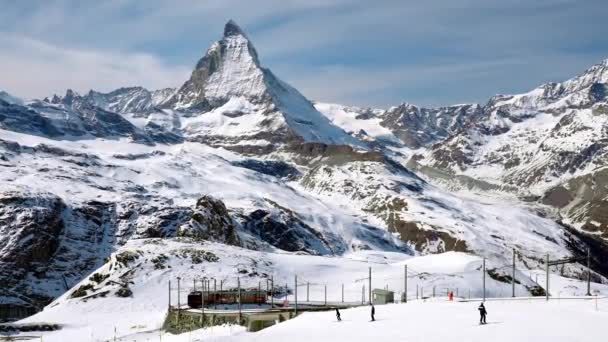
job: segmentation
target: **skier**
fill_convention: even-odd
[[[341,321],[341,315],[338,308],[334,309],[336,310],[336,316],[338,321]]]
[[[487,312],[483,302],[482,302],[478,308],[478,309],[480,313],[480,324],[487,324],[486,322],[486,318]]]
[[[375,321],[375,316],[374,318],[375,312],[375,308],[372,303],[371,308],[371,321]]]

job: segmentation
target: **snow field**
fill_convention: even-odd
[[[347,341],[351,342],[366,341],[414,341],[437,342],[460,341],[474,342],[479,341],[507,342],[518,341],[550,342],[575,341],[602,341],[605,335],[602,327],[608,316],[608,299],[603,298],[597,311],[593,300],[567,300],[545,302],[541,300],[487,302],[486,306],[488,313],[488,324],[482,327],[478,323],[479,316],[477,310],[478,302],[419,302],[376,306],[376,322],[370,322],[370,308],[360,307],[341,311],[342,322],[337,322],[333,311],[317,313],[304,313],[296,318],[255,333],[239,333],[232,336],[208,339],[204,341],[262,341],[266,342],[285,341]],[[182,339],[182,341],[201,341],[194,332],[192,339]]]
[[[327,303],[341,302],[341,283],[345,286],[344,296],[346,302],[361,302],[362,285],[366,287],[364,298],[368,299],[368,268],[372,267],[372,288],[388,288],[395,291],[398,299],[403,288],[404,264],[408,265],[408,295],[411,306],[431,315],[433,310],[425,308],[446,305],[457,305],[453,303],[443,303],[446,289],[470,289],[472,298],[481,296],[482,277],[479,269],[481,258],[469,254],[453,252],[419,257],[412,257],[399,253],[364,251],[348,254],[342,257],[328,257],[280,253],[265,253],[214,243],[190,243],[175,239],[164,239],[152,244],[152,239],[131,240],[118,251],[142,252],[140,258],[132,265],[135,269],[130,287],[133,293],[132,297],[120,298],[113,295],[116,289],[110,284],[128,269],[116,269],[96,293],[109,290],[107,296],[88,299],[70,298],[72,290],[60,297],[41,312],[20,322],[23,323],[46,322],[64,325],[62,330],[43,333],[44,341],[111,341],[116,334],[118,341],[154,341],[159,340],[168,304],[168,280],[175,288],[177,276],[182,278],[182,292],[181,303],[185,303],[187,294],[195,280],[204,276],[224,280],[225,288],[234,287],[239,276],[243,288],[257,288],[259,281],[265,289],[266,278],[251,274],[251,270],[275,276],[275,286],[288,286],[291,292],[287,300],[292,304],[294,300],[293,288],[296,274],[298,275],[298,302],[306,301],[306,283],[310,282],[309,301],[320,302],[324,300],[324,285],[327,285]],[[194,248],[214,253],[220,261],[192,265],[187,258],[170,257],[162,270],[147,261],[161,254],[172,256]],[[511,295],[511,285],[486,277],[487,297]],[[242,334],[241,327],[224,328],[215,327],[211,330],[192,333],[192,342],[197,336],[219,338],[218,334]],[[402,315],[395,309],[405,306],[394,304],[377,307],[378,319]],[[462,321],[475,322],[475,303],[457,304],[462,311]],[[345,322],[359,320],[366,316],[367,308],[346,310],[343,316]],[[424,288],[425,297],[430,296],[435,286],[437,298],[415,301],[416,287]],[[408,308],[403,319],[412,320],[419,317]],[[593,288],[608,294],[608,286],[593,284]],[[494,319],[493,307],[500,305],[492,302],[488,308],[490,320]],[[552,275],[552,282],[557,292],[560,281],[557,275]],[[110,271],[108,263],[95,272],[106,274]],[[319,313],[320,321],[333,317],[331,313]],[[518,295],[529,295],[519,284],[516,289]],[[307,321],[312,314],[305,314],[294,321]],[[177,293],[173,290],[172,305],[177,303]],[[608,309],[607,301],[601,300],[600,308]],[[182,333],[176,341],[189,341]],[[240,269],[249,269],[250,274],[239,274]],[[543,300],[522,300],[527,303],[539,303]],[[559,302],[567,307],[569,302],[564,299]],[[89,282],[87,278],[73,288]],[[274,303],[280,303],[283,298],[278,296]],[[584,282],[574,283],[582,289]],[[460,297],[468,297],[468,293],[461,293]]]

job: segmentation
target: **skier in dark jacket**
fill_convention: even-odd
[[[372,303],[371,308],[371,321],[375,321],[375,308]]]
[[[334,309],[336,310],[336,316],[338,321],[341,321],[341,315],[338,308]]]
[[[486,319],[487,312],[483,302],[482,302],[478,308],[478,309],[480,313],[480,324],[487,324]]]

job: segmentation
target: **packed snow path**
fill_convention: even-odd
[[[594,300],[564,300],[545,302],[541,300],[491,301],[485,303],[488,311],[487,325],[479,326],[478,321],[477,302],[421,302],[376,306],[376,322],[370,322],[370,309],[366,306],[341,311],[342,322],[337,322],[335,312],[305,313],[295,319],[279,324],[256,333],[248,333],[242,332],[232,336],[211,338],[206,333],[204,341],[262,341],[266,342],[283,341],[347,341],[351,342],[366,341],[423,341],[427,342],[468,341],[490,341],[494,342],[509,341],[559,342],[564,341],[600,341],[605,339],[605,323],[608,318],[608,299],[599,299],[597,312]],[[193,332],[191,336],[182,336],[184,341],[198,341],[197,334]]]

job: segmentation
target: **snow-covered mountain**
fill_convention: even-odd
[[[164,252],[184,242],[201,245],[212,242],[243,254],[313,255],[341,258],[353,253],[392,252],[410,256],[455,251],[485,256],[498,265],[509,262],[513,247],[519,251],[518,263],[525,269],[539,268],[546,253],[555,258],[582,254],[589,245],[600,259],[603,247],[589,242],[586,235],[558,224],[550,208],[539,203],[524,203],[513,196],[489,197],[476,194],[454,194],[432,184],[405,166],[407,153],[417,151],[415,171],[424,167],[450,175],[458,163],[437,154],[455,141],[480,141],[463,150],[457,144],[449,156],[466,155],[511,131],[518,122],[534,122],[534,117],[564,114],[540,113],[530,118],[515,109],[509,118],[510,131],[483,130],[510,99],[502,98],[486,106],[466,105],[429,109],[406,105],[380,110],[314,103],[260,65],[258,54],[246,34],[232,21],[226,24],[222,39],[212,45],[196,66],[190,78],[178,89],[147,90],[140,87],[122,88],[106,93],[91,91],[82,96],[71,90],[43,100],[13,101],[6,94],[0,100],[0,277],[0,304],[37,310],[83,281],[94,270],[111,268],[119,253],[155,243],[152,258],[178,258],[177,254]],[[579,99],[576,113],[595,112],[598,101],[583,99],[586,88],[599,97],[594,81],[587,77],[554,91]],[[581,276],[581,268],[575,264],[562,271],[569,276]],[[594,262],[594,280],[602,280],[606,270]],[[462,163],[472,170],[476,164]],[[494,181],[479,177],[479,182]]]
[[[222,40],[215,42],[197,64],[190,78],[168,101],[167,105],[176,110],[192,112],[191,117],[184,122],[184,130],[189,140],[197,141],[229,147],[234,144],[241,149],[249,147],[264,152],[276,150],[277,145],[306,142],[331,144],[364,145],[335,126],[324,116],[314,108],[311,102],[295,89],[279,79],[269,70],[261,67],[257,52],[249,39],[237,24],[229,20],[225,27]]]
[[[586,231],[608,237],[608,222],[602,212],[605,208],[602,201],[606,193],[604,178],[608,162],[608,59],[593,66],[580,75],[564,82],[545,84],[525,94],[493,97],[483,109],[483,116],[457,134],[451,136],[442,143],[437,145],[417,161],[422,165],[493,184],[505,185],[515,190],[517,194],[528,199],[540,198],[540,202],[557,208],[562,220]]]

